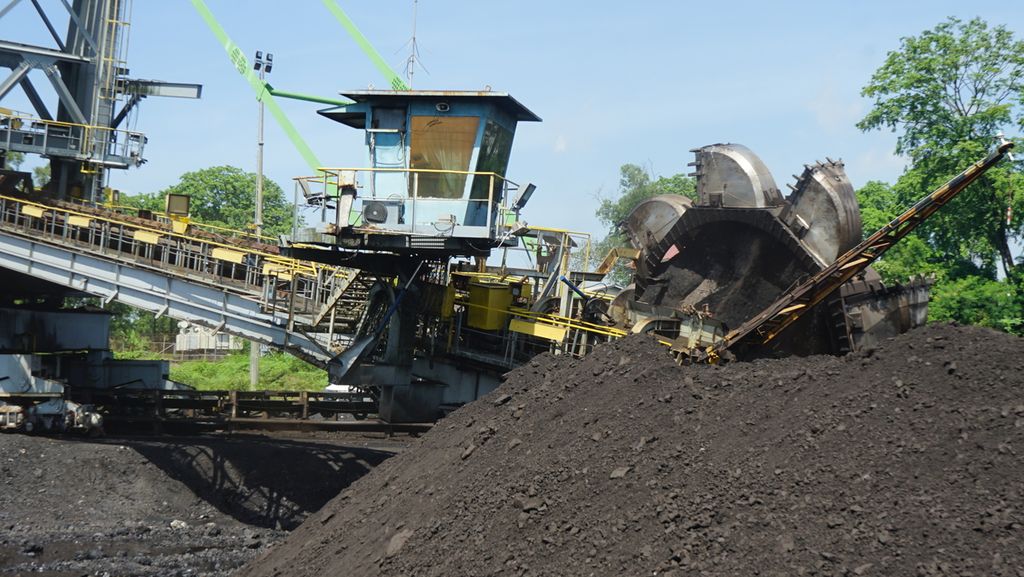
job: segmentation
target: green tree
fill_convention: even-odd
[[[231,166],[217,166],[182,174],[178,183],[157,193],[126,195],[120,201],[124,206],[163,212],[167,193],[191,195],[190,216],[198,222],[240,230],[250,228],[254,219],[256,175]],[[122,348],[129,350],[145,349],[153,340],[169,340],[177,331],[176,322],[168,317],[160,317],[116,303],[110,303],[108,309],[115,314],[111,324],[112,335]],[[280,186],[271,180],[264,178],[264,235],[290,234],[292,226],[293,211]]]
[[[123,198],[125,205],[154,210],[164,210],[164,198],[170,193],[191,195],[191,217],[199,222],[236,229],[245,229],[251,227],[254,219],[257,175],[232,166],[216,166],[182,174],[178,183],[154,194],[143,194]],[[263,230],[267,236],[291,233],[293,218],[293,207],[286,199],[283,190],[275,181],[264,178],[263,195]]]
[[[50,164],[46,163],[35,167],[32,170],[34,186],[38,189],[46,187],[49,183],[51,179]]]
[[[897,134],[896,152],[909,158],[910,166],[892,187],[872,182],[858,192],[866,230],[871,230],[991,151],[995,134],[1024,127],[1024,44],[1003,26],[991,27],[980,18],[964,22],[952,17],[915,37],[902,38],[900,48],[890,53],[861,93],[874,100],[871,110],[857,125],[862,130],[888,129]],[[1024,194],[1013,193],[1024,189],[1024,165],[1006,160],[985,174],[886,255],[876,266],[887,280],[903,281],[911,273],[933,273],[937,279],[929,312],[930,319],[979,324],[1016,332],[1024,330],[1020,321],[1024,307],[1024,265],[1015,261],[1010,247],[1024,236]],[[1014,217],[1007,221],[1008,208]]]
[[[18,171],[24,161],[25,157],[24,153],[9,150],[3,152],[3,157],[5,166],[0,166],[0,168]]]
[[[891,186],[887,183],[880,181],[869,181],[860,189],[856,191],[857,200],[859,205],[864,234],[866,236],[881,228],[899,214],[901,208]]]
[[[919,235],[911,234],[890,249],[874,266],[888,284],[902,283],[914,275],[927,274],[935,277],[929,305],[929,319],[933,321],[954,321],[966,324],[977,324],[1020,334],[1024,332],[1024,309],[1020,289],[1010,282],[995,280],[989,271],[984,271],[973,261],[944,259]],[[871,181],[857,191],[865,237],[897,217],[905,207],[899,206],[896,194],[890,185],[877,181]]]
[[[911,234],[893,247],[873,266],[887,283],[900,283],[915,275],[928,274],[939,275],[941,267],[933,250],[919,235]],[[862,220],[864,235],[866,237],[890,222],[906,208],[901,206],[892,186],[881,181],[871,181],[856,192]]]
[[[655,181],[647,170],[637,164],[625,164],[620,169],[620,181],[617,197],[602,199],[595,215],[606,228],[609,236],[619,236],[619,225],[624,222],[632,210],[643,201],[654,196],[665,194],[680,194],[696,200],[695,180],[681,173],[668,177],[660,177]]]
[[[1019,41],[1004,26],[990,27],[980,18],[965,22],[952,18],[917,36],[902,38],[900,49],[890,53],[861,93],[874,100],[871,111],[857,124],[863,131],[888,128],[897,134],[896,153],[910,157],[911,167],[892,189],[898,205],[903,206],[944,182],[991,149],[996,133],[1024,126],[1024,41]],[[1011,279],[1019,275],[1009,246],[1024,233],[1024,194],[1012,194],[1024,185],[1020,163],[1005,162],[989,172],[918,230],[945,263],[958,267],[970,260],[990,276],[998,264]],[[1009,225],[1006,220],[1006,208],[1012,203],[1015,215]]]
[[[680,194],[696,200],[696,188],[694,179],[683,174],[654,179],[647,170],[637,164],[626,164],[620,167],[620,180],[618,192],[615,198],[602,198],[595,215],[606,228],[606,236],[595,244],[592,250],[592,261],[598,264],[614,247],[625,246],[629,243],[619,228],[633,209],[643,201],[652,197],[665,194]],[[632,272],[620,262],[609,272],[609,279],[616,284],[624,285],[628,283]]]
[[[33,180],[33,184],[36,189],[40,189],[44,187],[49,183],[50,177],[50,165],[46,163],[32,168]],[[13,151],[6,151],[4,155],[5,156],[6,168],[17,171],[21,168],[26,158],[24,153]]]

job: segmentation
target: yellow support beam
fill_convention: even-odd
[[[264,263],[262,273],[266,276],[275,276],[282,280],[291,280],[293,269],[285,265],[274,263]]]
[[[621,258],[623,258],[635,261],[639,256],[639,250],[627,247],[617,247],[610,250],[606,256],[596,269],[595,272],[601,274],[606,274],[610,272],[615,263]]]
[[[153,232],[142,230],[135,230],[133,233],[133,237],[136,241],[149,244],[156,244],[160,241],[161,235]]]
[[[212,249],[212,256],[213,258],[237,264],[242,264],[247,253],[224,248],[216,247]]]
[[[41,218],[46,211],[42,207],[29,205],[25,205],[21,207],[21,214],[29,216],[35,218]]]
[[[509,326],[510,331],[528,335],[556,342],[562,342],[568,332],[568,328],[555,326],[516,319],[512,319]]]

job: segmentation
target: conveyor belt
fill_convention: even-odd
[[[103,298],[231,334],[281,349],[322,367],[350,340],[372,279],[354,270],[325,266],[280,256],[272,247],[238,236],[200,231],[197,227],[149,221],[107,210],[0,195],[0,267]]]

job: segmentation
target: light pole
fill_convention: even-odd
[[[267,53],[265,59],[262,51],[256,50],[253,69],[258,72],[263,88],[258,96],[258,127],[257,150],[257,173],[254,224],[254,231],[258,241],[262,233],[263,217],[263,188],[264,116],[263,89],[265,91],[265,76],[271,72],[273,64],[273,57],[272,53]],[[260,344],[256,342],[250,342],[250,389],[255,389],[259,382],[259,376]]]

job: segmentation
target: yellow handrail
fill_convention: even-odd
[[[115,219],[104,216],[81,212],[64,207],[54,206],[19,198],[0,195],[0,199],[41,208],[47,210],[55,211],[90,219],[97,220],[144,231],[163,236],[172,237],[190,241],[197,241],[215,247],[244,252],[260,256],[272,264],[285,266],[287,271],[296,274],[304,274],[308,276],[316,276],[318,268],[314,265],[302,265],[303,261],[256,249],[240,247],[207,239],[199,239],[170,231]]]
[[[385,167],[321,167],[316,170],[325,174],[338,175],[343,172],[380,172],[403,173],[418,173],[451,174],[481,176],[492,176],[511,184],[516,184],[506,178],[502,175],[492,172],[468,171],[441,169],[409,168]],[[324,175],[313,175],[309,176],[304,176],[294,177],[293,180],[322,179]]]
[[[49,126],[74,127],[82,128],[87,131],[92,130],[140,135],[143,133],[113,128],[105,126],[84,124],[65,121],[51,120],[45,119],[24,113],[12,110],[0,109],[0,117],[4,117],[21,119],[29,121],[34,124],[41,124]]]
[[[455,300],[460,305],[481,310],[503,312],[514,316],[526,318],[554,326],[566,327],[591,333],[618,338],[628,335],[628,331],[607,326],[595,324],[580,320],[549,313],[541,313],[518,307],[498,308],[469,302],[464,298],[459,298]]]

